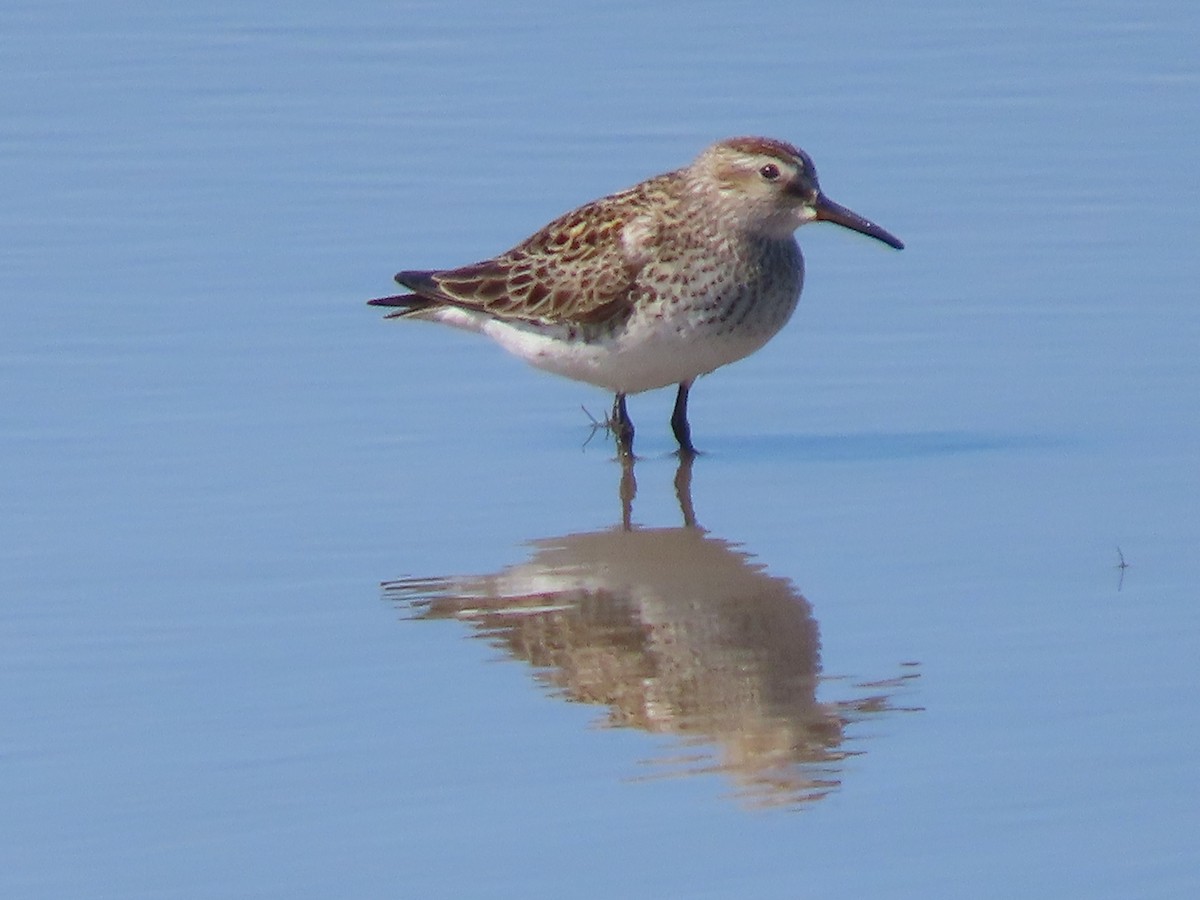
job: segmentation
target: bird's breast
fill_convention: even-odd
[[[658,320],[710,340],[724,335],[740,338],[753,337],[764,341],[783,327],[794,312],[803,285],[804,261],[794,240],[722,241],[660,258],[644,267],[637,289],[641,292],[634,307],[643,319]]]

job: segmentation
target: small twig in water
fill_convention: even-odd
[[[610,416],[607,414],[603,420],[595,418],[586,407],[581,405],[581,409],[589,419],[591,425],[591,429],[587,438],[583,443],[582,448],[586,448],[598,431],[603,430],[607,431],[611,433],[613,429],[613,422]]]

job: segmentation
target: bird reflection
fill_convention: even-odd
[[[691,499],[691,460],[684,460],[674,479],[685,526],[670,528],[638,528],[629,523],[636,486],[631,462],[624,466],[621,480],[622,525],[614,529],[531,541],[530,559],[490,575],[401,580],[384,583],[386,594],[417,619],[455,618],[471,624],[477,636],[535,668],[535,678],[564,699],[607,707],[605,724],[673,736],[681,745],[667,757],[651,760],[649,777],[718,772],[733,780],[736,796],[752,806],[797,805],[823,796],[840,784],[840,761],[854,752],[845,746],[848,723],[892,707],[891,696],[914,673],[870,686],[875,694],[837,703],[817,700],[821,669],[819,632],[809,603],[786,578],[771,575],[748,552],[697,527]]]

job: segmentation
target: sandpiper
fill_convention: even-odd
[[[671,426],[683,457],[695,455],[687,415],[688,393],[695,379],[757,351],[786,324],[797,305],[805,268],[793,231],[810,221],[829,221],[902,249],[902,242],[883,228],[824,196],[811,158],[787,142],[759,137],[736,137],[709,146],[691,165],[653,178],[565,214],[513,248],[491,259],[451,270],[401,271],[394,279],[411,293],[369,300],[372,305],[399,308],[388,316],[430,320],[482,333],[533,366],[610,390],[615,396],[611,424],[621,458],[632,459],[633,425],[626,408],[626,395],[678,384]]]

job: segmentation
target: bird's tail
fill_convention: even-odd
[[[384,318],[393,318],[410,316],[423,311],[434,305],[433,301],[415,294],[404,294],[372,299],[368,301],[368,305],[395,308],[395,311],[388,313]]]

